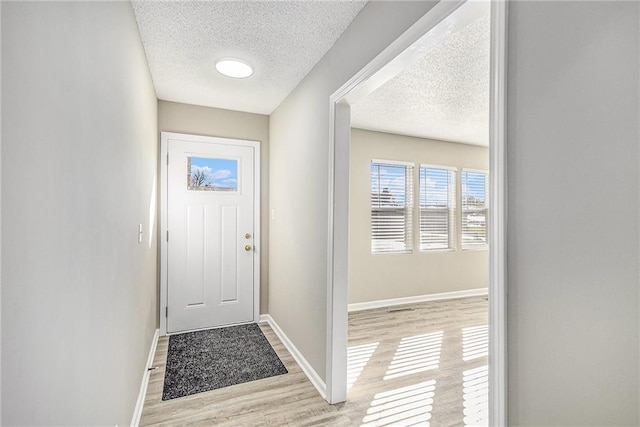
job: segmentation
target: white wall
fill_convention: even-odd
[[[164,101],[158,101],[158,123],[159,131],[172,132],[260,141],[261,161],[261,237],[260,259],[261,263],[260,279],[261,295],[260,314],[268,313],[268,288],[269,236],[269,116],[265,115],[242,112]]]
[[[639,137],[639,2],[511,2],[509,10],[508,107],[508,288],[509,415],[510,425],[638,425],[638,321],[639,303],[638,299]]]
[[[128,2],[2,3],[2,12],[2,294],[2,423],[8,425],[125,425],[130,423],[157,319],[157,250],[155,227],[157,148],[157,102],[131,7]],[[137,244],[137,224],[143,224],[143,244]]]
[[[273,215],[270,223],[269,312],[308,361],[321,378],[325,377],[327,251],[328,206],[328,156],[329,96],[432,7],[436,2],[397,2],[369,2],[341,37],[294,91],[283,101],[270,117],[270,207]]]
[[[460,217],[456,214],[456,249],[452,251],[414,252],[410,254],[371,254],[371,176],[370,167],[372,159],[408,161],[416,163],[482,170],[489,170],[488,148],[398,135],[352,128],[350,148],[349,243],[349,268],[348,289],[349,303],[356,303],[483,288],[488,287],[488,250],[462,250],[459,243],[461,238]],[[414,226],[419,227],[417,219]]]

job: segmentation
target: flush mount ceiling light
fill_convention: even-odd
[[[253,73],[253,68],[247,63],[241,60],[233,58],[222,58],[217,61],[215,66],[217,71],[224,75],[228,77],[236,78],[240,79],[250,77]]]

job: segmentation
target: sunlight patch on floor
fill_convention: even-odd
[[[362,421],[361,427],[385,426],[429,426],[433,407],[436,381],[432,380],[417,384],[379,393],[375,395],[365,416]]]
[[[463,372],[463,394],[464,416],[464,426],[488,426],[488,365],[484,365],[477,368],[471,369]]]
[[[348,347],[347,364],[347,390],[351,389],[351,388],[358,378],[366,366],[379,344],[378,342],[374,343],[356,346]]]
[[[439,364],[443,338],[443,331],[437,332],[409,337],[402,338],[397,348],[389,367],[382,380],[387,380],[439,368]]]
[[[462,343],[463,345],[463,360],[468,361],[479,358],[484,357],[488,355],[488,325],[483,325],[479,326],[469,327],[462,329],[463,337]]]

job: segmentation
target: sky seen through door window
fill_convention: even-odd
[[[238,183],[238,161],[233,159],[210,158],[198,157],[188,157],[188,186],[189,190],[220,191],[236,191]]]

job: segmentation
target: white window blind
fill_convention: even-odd
[[[451,249],[455,248],[455,227],[456,173],[453,169],[424,165],[420,167],[419,182],[420,226],[420,251]]]
[[[472,171],[463,169],[461,175],[462,197],[462,249],[469,249],[487,246],[488,193],[488,174],[484,172]]]
[[[372,161],[371,166],[371,243],[372,253],[407,253],[412,252],[413,243],[412,234],[413,186],[413,166],[408,164],[402,164],[391,162],[387,163],[383,161]]]

